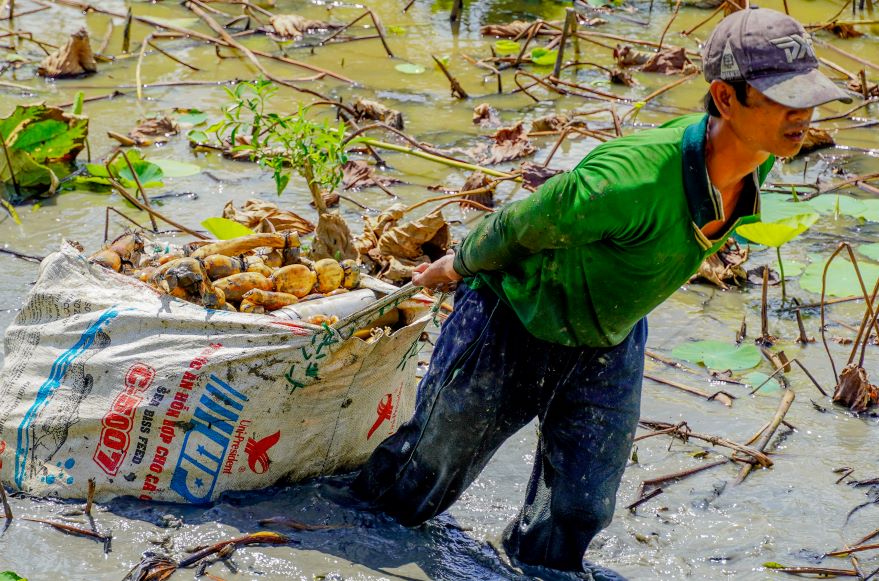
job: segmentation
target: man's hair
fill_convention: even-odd
[[[733,88],[736,98],[740,104],[747,106],[747,89],[748,85],[746,81],[723,81]],[[711,116],[716,117],[721,117],[720,113],[715,104],[712,96],[710,92],[707,92],[703,99],[704,110]]]

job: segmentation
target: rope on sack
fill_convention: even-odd
[[[413,285],[411,282],[397,290],[386,295],[367,307],[346,317],[333,325],[325,325],[325,329],[335,332],[338,336],[340,343],[351,338],[356,329],[367,325],[372,321],[383,314],[390,308],[394,308],[420,291],[421,287]],[[321,470],[321,474],[326,472],[326,466],[331,454],[340,423],[342,411],[345,407],[344,404],[339,407],[336,420],[333,424],[332,431]],[[348,386],[342,402],[348,401],[351,391],[354,386],[355,381],[351,381]]]

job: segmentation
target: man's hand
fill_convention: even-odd
[[[454,252],[450,250],[447,254],[438,260],[430,264],[423,264],[416,266],[412,281],[416,285],[421,286],[430,291],[440,291],[445,292],[453,290],[457,284],[463,277],[453,269]]]

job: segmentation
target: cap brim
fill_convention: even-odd
[[[837,86],[827,77],[816,68],[806,72],[789,73],[763,77],[748,80],[749,84],[770,99],[785,106],[793,108],[810,108],[833,101],[852,102],[851,96],[845,91]]]

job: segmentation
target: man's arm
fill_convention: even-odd
[[[616,184],[602,178],[602,172],[591,170],[588,165],[555,177],[545,183],[538,191],[527,198],[508,205],[482,220],[464,240],[454,258],[454,272],[464,276],[471,276],[480,271],[505,270],[525,258],[542,250],[577,246],[623,233],[637,208],[625,208],[626,202],[613,190]]]

